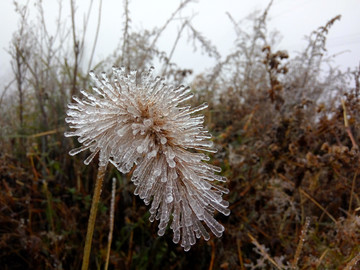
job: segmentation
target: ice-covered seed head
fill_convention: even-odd
[[[83,99],[74,96],[74,103],[69,104],[66,121],[73,130],[64,134],[69,137],[76,136],[81,146],[70,151],[71,156],[90,149],[91,155],[84,161],[87,165],[99,152],[99,165],[111,162],[121,173],[128,173],[135,166],[131,179],[136,187],[134,193],[144,200],[145,204],[150,204],[150,220],[159,219],[159,235],[163,235],[170,220],[175,244],[180,241],[186,252],[196,242],[196,238],[202,236],[206,241],[210,238],[204,224],[219,238],[225,229],[213,216],[215,210],[229,216],[228,204],[221,196],[229,191],[217,183],[227,180],[216,174],[221,169],[204,162],[210,160],[207,156],[194,150],[209,152],[216,152],[210,135],[203,126],[204,116],[194,114],[208,107],[206,103],[192,108],[184,103],[193,97],[190,88],[182,86],[176,87],[164,83],[162,78],[152,76],[153,68],[138,75],[137,71],[126,72],[125,68],[114,68],[110,79],[104,72],[99,76],[93,72],[89,73],[95,83],[91,91],[82,90]]]

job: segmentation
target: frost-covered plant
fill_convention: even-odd
[[[99,152],[99,167],[106,167],[110,161],[121,173],[129,173],[135,165],[131,180],[137,186],[134,193],[144,200],[145,204],[150,206],[150,221],[159,220],[158,231],[159,237],[164,234],[168,224],[173,231],[173,242],[178,243],[181,239],[181,245],[187,252],[201,235],[207,241],[210,237],[203,223],[219,238],[225,229],[214,217],[215,210],[229,216],[228,202],[221,198],[229,190],[217,184],[227,179],[216,174],[221,169],[205,162],[210,160],[208,156],[195,150],[215,152],[211,136],[203,126],[204,115],[192,115],[208,107],[206,103],[193,108],[182,103],[194,97],[189,88],[182,86],[176,87],[165,84],[160,77],[153,77],[152,68],[138,76],[136,70],[127,74],[124,68],[114,68],[110,78],[103,72],[100,78],[93,72],[89,72],[96,84],[91,93],[82,89],[83,99],[74,97],[75,103],[69,104],[66,121],[74,131],[66,132],[65,136],[77,136],[82,146],[70,151],[71,156],[88,149],[92,152],[83,163],[88,164]]]

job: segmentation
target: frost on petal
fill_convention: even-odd
[[[210,239],[209,231],[219,238],[225,229],[214,217],[215,211],[229,216],[228,202],[223,200],[222,196],[230,191],[217,183],[227,180],[218,174],[219,168],[204,162],[210,160],[207,155],[192,150],[215,152],[211,136],[203,126],[204,116],[195,114],[209,106],[205,103],[192,108],[184,103],[193,97],[190,88],[182,86],[176,87],[164,84],[162,77],[152,77],[153,68],[139,75],[134,70],[127,74],[124,68],[114,68],[110,79],[104,72],[99,76],[93,72],[89,72],[95,83],[91,91],[82,90],[82,98],[74,97],[74,103],[69,104],[66,121],[73,130],[64,135],[77,137],[82,146],[69,152],[72,156],[88,149],[92,152],[85,161],[87,165],[99,152],[99,163],[111,162],[121,173],[129,173],[135,165],[131,179],[136,187],[134,193],[144,200],[145,204],[150,206],[150,221],[158,220],[158,235],[163,235],[169,225],[173,232],[173,242],[181,244],[185,251],[189,250],[201,236],[206,240]]]

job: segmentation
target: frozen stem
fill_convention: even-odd
[[[310,223],[310,217],[306,217],[306,220],[304,225],[303,226],[299,240],[299,241],[294,258],[294,259],[292,263],[292,267],[293,269],[297,269],[297,265],[303,246],[303,245],[305,241],[306,236]]]
[[[91,250],[92,239],[93,235],[97,212],[99,200],[101,194],[103,181],[106,170],[107,164],[106,165],[100,166],[99,167],[96,182],[95,187],[90,213],[86,238],[83,257],[82,270],[87,270],[89,265],[89,258]]]

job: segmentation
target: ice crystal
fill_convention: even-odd
[[[100,166],[111,162],[121,173],[128,173],[135,166],[131,180],[136,186],[134,193],[144,200],[145,204],[150,206],[150,221],[159,220],[158,235],[163,236],[169,223],[173,233],[173,240],[176,244],[181,240],[181,245],[187,252],[201,235],[207,241],[210,237],[203,223],[219,238],[225,229],[214,217],[215,210],[229,216],[228,202],[221,198],[229,190],[217,184],[227,179],[217,174],[221,169],[205,162],[210,160],[208,156],[195,150],[215,152],[210,134],[203,126],[204,117],[195,113],[208,107],[206,103],[193,108],[183,103],[193,97],[189,88],[182,86],[176,87],[165,84],[163,79],[152,75],[153,68],[137,77],[137,71],[132,71],[128,75],[124,68],[114,68],[110,78],[103,72],[100,77],[93,72],[89,72],[95,83],[92,94],[82,89],[83,99],[73,97],[75,103],[69,104],[66,121],[74,131],[66,132],[65,136],[77,136],[82,146],[70,151],[71,156],[88,149],[93,153],[83,162],[88,165],[98,152]]]

